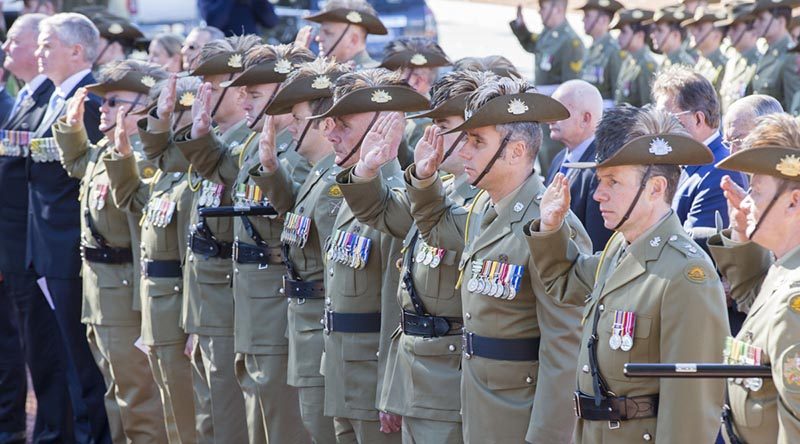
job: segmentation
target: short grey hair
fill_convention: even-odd
[[[221,39],[225,38],[225,33],[218,28],[211,26],[198,26],[200,27],[193,28],[192,31],[201,32],[206,32],[209,36],[209,41]]]
[[[771,96],[762,94],[754,94],[739,99],[732,104],[728,111],[728,113],[734,110],[748,111],[746,112],[753,117],[758,117],[770,114],[783,113],[784,111],[782,106],[778,100]]]
[[[712,128],[717,128],[720,124],[720,106],[714,86],[703,76],[691,68],[683,65],[671,65],[660,72],[653,83],[652,94],[654,101],[663,96],[672,97],[676,105],[685,111],[700,112],[704,114],[707,125]]]
[[[12,25],[11,28],[28,29],[38,34],[39,32],[39,27],[41,22],[49,16],[39,13],[31,13],[29,14],[25,14],[17,18]]]
[[[94,24],[84,15],[75,13],[59,13],[42,20],[39,24],[39,32],[49,32],[53,34],[64,44],[68,46],[79,45],[84,48],[84,59],[88,62],[94,62],[97,55],[100,35],[98,30]]]

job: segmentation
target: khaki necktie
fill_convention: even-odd
[[[485,211],[481,220],[481,231],[487,228],[497,217],[497,213],[493,205],[490,205]]]

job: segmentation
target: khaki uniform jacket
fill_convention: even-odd
[[[378,421],[378,406],[388,356],[390,337],[397,328],[400,320],[400,310],[395,296],[400,274],[395,265],[400,256],[401,241],[359,222],[346,202],[343,201],[334,223],[332,235],[338,230],[368,238],[372,241],[366,266],[361,269],[355,269],[335,261],[327,261],[326,290],[326,308],[334,312],[347,313],[381,313],[381,331],[374,333],[354,333],[334,332],[324,335],[324,351],[320,370],[325,378],[325,416],[341,417],[360,420]],[[396,160],[383,166],[382,173],[390,185],[402,186],[401,171]],[[340,186],[349,182],[349,172],[343,171],[337,175],[336,181]],[[410,219],[404,222],[410,224]]]
[[[164,173],[159,170],[153,181],[147,182],[141,181],[134,167],[131,156],[116,158],[107,154],[104,159],[106,163],[114,201],[118,207],[132,214],[145,214],[140,221],[141,229],[141,261],[177,261],[183,264],[186,254],[192,205],[192,193],[188,188],[187,174],[183,172]],[[142,340],[145,345],[154,346],[186,342],[186,335],[181,326],[180,321],[183,302],[183,277],[168,278],[162,277],[146,277],[142,275],[140,283],[142,299]],[[160,199],[175,203],[175,208],[170,218],[162,224],[154,224],[145,213],[155,205],[156,199]]]
[[[601,37],[593,42],[587,52],[584,60],[580,78],[594,85],[598,88],[604,100],[613,100],[618,77],[624,60],[627,56],[627,53],[621,50],[617,40],[612,37],[608,32]]]
[[[726,231],[709,239],[710,250],[722,274],[731,284],[732,295],[742,309],[746,306],[748,315],[736,339],[762,349],[761,363],[772,367],[772,378],[764,380],[761,388],[755,392],[736,380],[727,380],[727,394],[734,424],[734,431],[741,440],[748,443],[772,443],[787,444],[800,442],[800,248],[796,248],[775,263],[768,251],[751,242],[739,244],[730,240]]]
[[[465,330],[481,336],[504,339],[540,338],[539,361],[508,361],[488,359],[476,356],[461,361],[463,366],[461,393],[465,441],[472,443],[504,442],[557,443],[570,443],[575,423],[572,396],[567,388],[574,380],[574,370],[577,359],[580,324],[580,307],[557,303],[546,295],[544,287],[537,274],[529,251],[525,246],[522,228],[527,221],[538,217],[540,195],[545,189],[538,175],[531,175],[518,190],[507,196],[495,219],[483,227],[487,222],[483,220],[492,205],[485,192],[474,199],[470,210],[449,201],[439,179],[429,187],[417,188],[412,185],[413,166],[406,172],[406,182],[413,216],[425,241],[441,248],[464,250],[457,267],[463,272],[460,289],[464,315]],[[472,276],[473,263],[481,265],[485,261],[498,261],[524,267],[520,288],[513,300],[504,300],[469,291],[468,281]],[[576,217],[570,212],[569,220],[577,241],[585,251],[591,251],[591,242]]]
[[[258,172],[258,167],[251,169],[251,178],[268,196],[273,206],[282,216],[289,211],[312,219],[307,241],[303,247],[290,246],[288,257],[302,281],[325,281],[325,245],[333,230],[333,225],[343,200],[341,192],[335,181],[335,176],[341,169],[334,164],[335,154],[330,154],[317,163],[297,191],[287,168],[283,165],[272,174]],[[324,309],[324,299],[306,299],[303,303],[293,298],[289,300],[287,315],[288,362],[287,377],[288,384],[297,387],[317,387],[325,385],[320,371],[320,364],[323,348],[323,328],[320,322]]]
[[[445,421],[461,422],[460,381],[461,335],[453,335],[436,338],[424,338],[401,333],[393,335],[379,408],[403,416]],[[392,189],[379,177],[367,182],[357,182],[342,186],[342,191],[356,218],[366,224],[403,241],[403,255],[412,246],[411,258],[415,258],[420,251],[425,251],[425,242],[419,238],[419,231],[411,218],[411,204],[404,189]],[[434,268],[412,259],[411,273],[416,291],[428,314],[462,319],[460,291],[456,287],[458,276],[458,262],[463,248],[456,250],[446,250],[439,265]],[[445,183],[447,196],[457,205],[464,206],[470,203],[479,190],[467,184],[465,175],[453,181],[451,176]],[[401,281],[396,293],[399,305],[407,312],[416,313],[406,286],[401,279],[407,271],[407,264],[403,263],[400,272]]]
[[[733,50],[731,51],[731,55],[726,64],[722,81],[719,90],[721,101],[721,109],[724,114],[733,102],[745,96],[748,86],[753,78],[757,67],[757,63],[760,55],[756,46],[743,53]]]
[[[231,285],[232,261],[228,258],[207,258],[189,251],[186,257],[183,269],[184,290],[186,295],[182,309],[182,324],[186,332],[191,334],[233,336],[233,301]],[[190,226],[199,223],[198,209],[203,189],[203,179],[197,172],[197,168],[188,161],[174,143],[145,145],[153,148],[146,152],[148,159],[155,161],[164,172],[188,172],[189,189],[193,192]],[[226,156],[232,159],[238,159],[240,147],[252,133],[244,121],[235,125],[219,137],[227,149]],[[206,223],[218,242],[233,242],[233,223],[230,218],[207,218]],[[221,196],[220,206],[232,206],[231,194],[226,187]],[[148,128],[164,127],[152,114],[147,119]],[[177,141],[180,134],[188,134],[190,126],[177,132],[173,140]]]
[[[608,422],[578,420],[575,443],[639,443],[651,440],[657,443],[713,443],[719,429],[719,411],[722,404],[724,383],[720,380],[705,379],[691,380],[644,378],[628,379],[623,372],[624,363],[721,362],[724,340],[729,331],[723,290],[710,260],[685,233],[676,215],[671,213],[625,249],[626,242],[620,233],[613,236],[602,254],[582,255],[568,238],[569,232],[565,226],[553,233],[538,233],[539,220],[531,223],[528,243],[540,275],[552,297],[559,301],[578,303],[586,300],[583,334],[577,370],[578,391],[594,396],[587,345],[595,325],[598,336],[597,358],[600,371],[611,392],[620,397],[659,395],[658,417],[622,421],[618,429],[611,429]],[[617,310],[635,313],[634,343],[630,351],[612,350],[609,343]]]
[[[286,331],[287,326],[286,301],[281,291],[285,267],[280,261],[280,237],[283,225],[283,217],[248,216],[254,230],[278,260],[266,265],[233,263],[233,304],[230,308],[233,318],[235,351],[252,354],[288,354]],[[242,187],[256,185],[250,180],[249,170],[259,163],[258,150],[259,133],[250,131],[246,141],[232,151],[236,156],[228,155],[229,147],[220,139],[211,134],[195,139],[189,139],[189,128],[176,134],[176,145],[202,177],[225,186],[225,192],[235,204],[238,200],[237,195]],[[278,143],[279,156],[290,170],[294,183],[302,183],[309,168],[307,162],[291,149],[284,133]],[[234,240],[253,245],[258,244],[248,231],[239,216],[232,219]]]
[[[400,163],[401,168],[406,169],[413,161],[414,151],[419,140],[424,136],[424,130],[432,124],[432,120],[427,118],[421,118],[419,119],[408,119],[404,131],[404,137],[398,152],[398,160]]]
[[[365,50],[355,55],[351,61],[353,65],[354,70],[370,69],[378,67],[379,63],[370,57],[370,56],[366,50]]]
[[[96,146],[89,143],[85,129],[71,130],[62,116],[54,125],[53,133],[62,156],[62,164],[69,176],[81,180],[79,197],[81,202],[81,244],[91,248],[101,247],[87,224],[89,221],[97,234],[101,235],[108,247],[132,249],[133,263],[111,264],[83,261],[82,274],[83,286],[82,323],[112,326],[139,326],[141,321],[138,276],[138,248],[138,215],[129,215],[115,206],[108,185],[109,181],[105,165],[101,157],[104,152],[112,148],[107,139],[102,139]],[[140,144],[135,140],[132,145]]]
[[[519,25],[515,20],[510,23],[510,27],[524,49],[529,52],[534,54],[536,63],[535,70],[534,82],[537,87],[546,86],[553,86],[553,88],[545,88],[541,92],[548,95],[552,93],[556,86],[568,80],[580,78],[583,63],[585,48],[582,41],[566,20],[560,25],[552,29],[545,29],[539,34],[532,33],[523,25]]]
[[[655,72],[658,68],[658,64],[649,48],[645,45],[638,51],[634,53],[629,53],[623,62],[617,81],[614,96],[615,104],[629,103],[634,106],[641,107],[651,102],[651,85],[653,81]]]
[[[669,54],[664,55],[664,58],[660,68],[662,70],[673,65],[685,65],[689,67],[693,67],[697,64],[697,59],[690,54],[689,52],[685,51],[683,47],[679,47],[679,49]]]
[[[800,73],[796,61],[796,53],[787,52],[794,45],[789,35],[768,46],[767,50],[759,59],[755,74],[748,89],[748,94],[764,94],[772,96],[780,102],[786,112],[797,114],[799,103],[794,103],[795,94],[800,90]]]
[[[723,80],[728,59],[722,52],[720,48],[718,48],[707,56],[701,56],[698,60],[695,66],[695,70],[706,78],[714,87],[717,92],[721,91],[722,80]]]

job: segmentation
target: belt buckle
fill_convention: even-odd
[[[331,332],[333,327],[333,312],[327,309],[324,311],[323,322],[323,329],[325,333],[325,334],[330,335]]]
[[[581,408],[580,403],[580,393],[577,391],[573,393],[574,409],[575,414],[577,418],[581,418],[582,416]]]
[[[302,297],[304,298],[296,298],[296,304],[298,305],[302,305],[306,303],[306,298]]]
[[[474,333],[465,331],[462,335],[462,348],[463,354],[465,359],[471,359],[473,355],[473,346],[472,342]]]
[[[232,257],[233,261],[238,262],[239,250],[239,243],[238,241],[234,241],[232,245]]]
[[[141,275],[146,278],[148,277],[147,266],[147,265],[149,261],[148,259],[142,258],[140,262]]]
[[[615,430],[620,428],[620,421],[609,421],[608,424],[609,429],[611,430]]]

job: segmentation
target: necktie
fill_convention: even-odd
[[[59,107],[63,99],[58,93],[54,93],[51,97],[48,105],[48,109],[44,118],[43,119],[44,122],[49,122],[53,118]]]
[[[23,88],[20,92],[15,102],[11,112],[9,115],[9,120],[15,116],[22,104],[29,96],[29,92],[27,88]]]
[[[481,220],[481,229],[482,231],[490,225],[497,217],[497,213],[493,205],[490,205],[484,213],[483,217]]]

